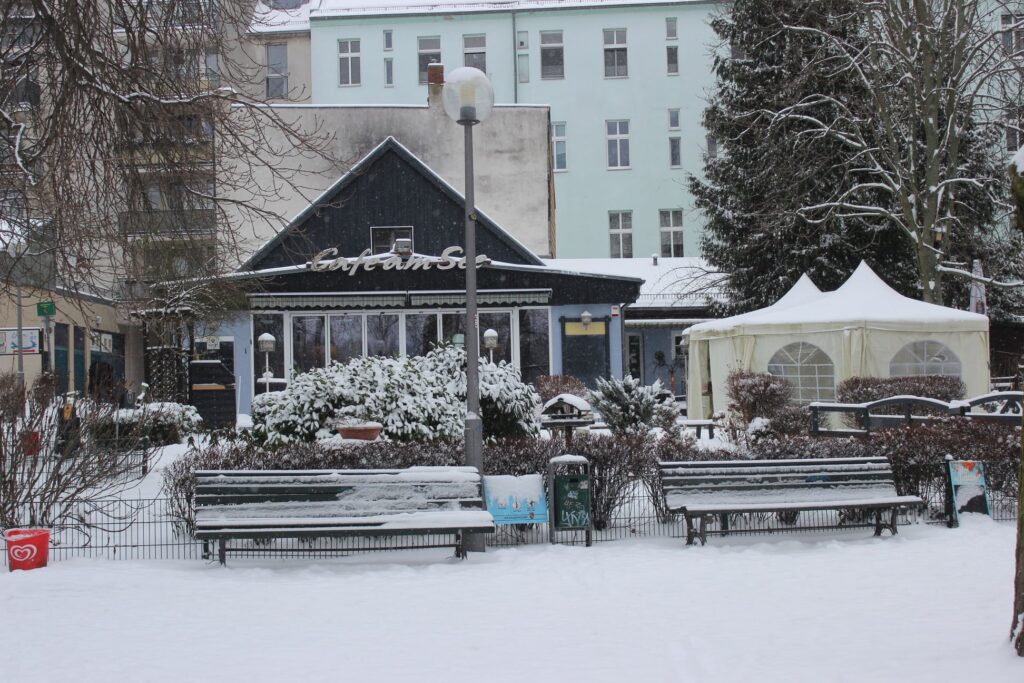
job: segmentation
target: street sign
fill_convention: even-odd
[[[36,309],[38,317],[53,316],[55,315],[55,304],[51,299],[46,301],[42,301],[37,303]]]

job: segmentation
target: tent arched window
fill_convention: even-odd
[[[961,362],[955,353],[941,342],[930,340],[918,340],[910,343],[901,348],[894,356],[890,364],[890,376],[895,377],[929,375],[939,375],[957,377],[961,377]]]
[[[794,342],[783,347],[773,355],[768,364],[768,373],[782,377],[789,382],[794,400],[801,404],[807,404],[813,401],[835,401],[835,371],[833,362],[825,352],[815,345],[805,342]]]

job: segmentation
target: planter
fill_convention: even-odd
[[[380,423],[370,422],[343,426],[337,427],[337,431],[342,438],[359,440],[372,441],[378,439],[383,427]]]

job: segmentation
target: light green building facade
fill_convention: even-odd
[[[698,256],[702,222],[686,189],[686,175],[700,173],[709,142],[699,120],[713,82],[712,63],[716,40],[708,22],[721,5],[714,2],[572,2],[562,0],[420,6],[352,9],[358,3],[324,0],[309,11],[312,103],[317,104],[422,104],[428,97],[420,66],[438,57],[448,70],[485,60],[485,69],[494,86],[498,103],[545,104],[551,107],[556,215],[556,255],[561,258],[664,255]],[[486,136],[486,121],[477,134]]]

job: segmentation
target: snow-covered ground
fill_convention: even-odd
[[[199,561],[66,560],[43,570],[0,575],[0,681],[495,681],[856,681],[1024,681],[1024,660],[1013,656],[1008,642],[1014,527],[971,518],[958,530],[924,526],[904,527],[896,538],[874,539],[864,533],[713,539],[706,548],[685,548],[679,539],[641,539],[600,544],[592,548],[536,546],[492,551],[458,563],[439,550],[368,554],[333,560],[230,560],[227,569]]]

